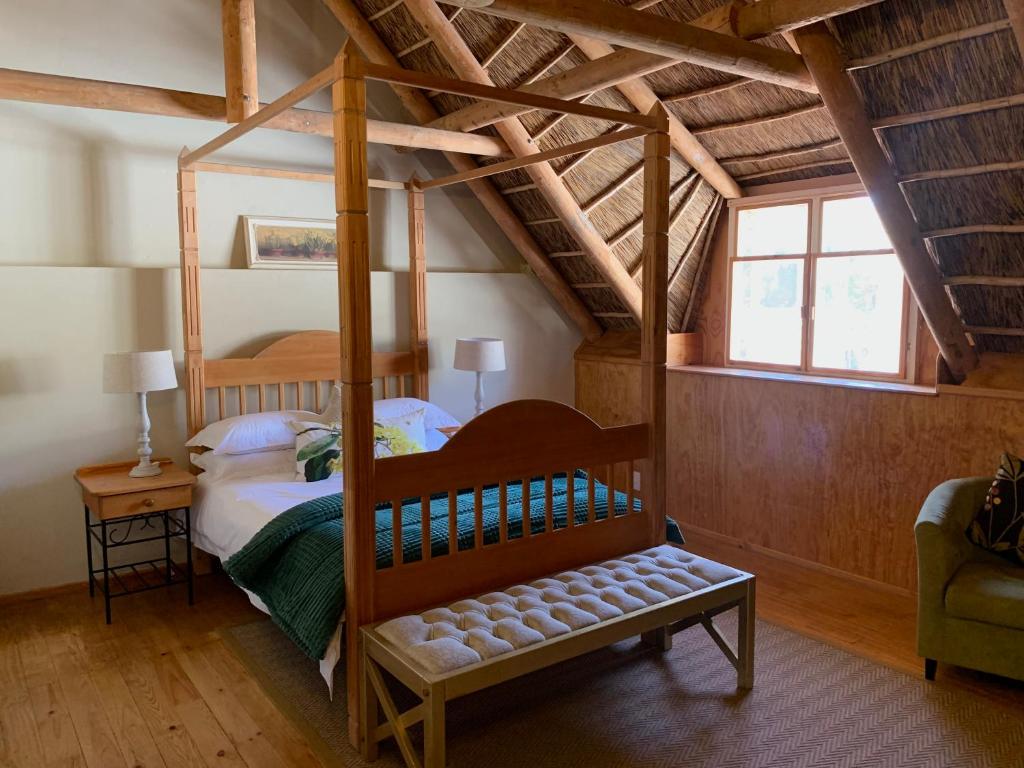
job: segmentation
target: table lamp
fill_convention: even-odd
[[[495,338],[473,337],[456,339],[454,369],[476,372],[476,385],[475,396],[476,408],[474,416],[479,416],[484,410],[483,372],[501,371],[506,369],[506,364],[503,341]]]
[[[107,393],[137,393],[140,422],[137,453],[140,461],[128,474],[133,477],[147,477],[161,474],[160,466],[149,461],[152,454],[150,446],[149,431],[151,426],[147,406],[147,392],[174,389],[178,387],[171,350],[104,354],[103,391]]]

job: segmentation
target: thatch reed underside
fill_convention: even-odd
[[[850,173],[853,169],[833,122],[817,96],[754,81],[691,97],[692,92],[737,82],[735,76],[683,63],[644,77],[648,85],[740,183],[753,185]],[[873,117],[898,115],[1024,93],[1024,69],[1011,31],[1003,29],[854,71],[853,76]],[[880,134],[898,176],[1024,159],[1024,106],[885,129]],[[579,164],[572,156],[552,163],[563,182],[626,271],[637,271],[642,237],[634,225],[641,213],[642,175],[633,175],[642,158],[642,142],[634,141],[598,150]],[[1005,18],[1001,0],[888,0],[830,22],[850,58],[861,58]],[[1014,224],[1024,222],[1024,170],[908,182],[903,188],[923,230],[938,230],[970,224]],[[524,170],[497,175],[492,179],[544,249],[557,256],[552,261],[607,328],[636,327],[586,255],[573,255],[580,247],[552,211]],[[679,184],[691,171],[681,157],[673,156],[671,212],[679,212],[670,241],[670,330],[682,330],[694,283],[700,283],[701,255],[720,196],[707,184]],[[943,275],[1024,275],[1024,236],[1003,234],[980,234],[936,239],[928,245]],[[519,87],[560,56],[547,75],[578,67],[587,59],[562,35],[528,25],[491,62],[487,71],[498,86]],[[1024,323],[1021,290],[958,286],[950,288],[951,298],[969,326],[1000,326]],[[534,111],[519,118],[541,150],[607,133],[611,126],[601,121]],[[478,60],[487,60],[517,24],[466,9],[452,22]],[[402,5],[371,23],[396,54],[422,42],[425,34]],[[687,22],[720,5],[721,0],[664,0],[647,11]],[[424,44],[400,57],[404,66],[425,71],[454,74],[433,44]],[[633,109],[615,87],[589,96],[588,103],[623,109]],[[1024,350],[1024,339],[978,336],[982,349]],[[467,105],[471,100],[439,94],[432,99],[443,114]],[[385,7],[390,0],[357,0],[367,16]],[[760,42],[785,50],[787,41],[776,35]],[[441,5],[450,16],[456,9]]]

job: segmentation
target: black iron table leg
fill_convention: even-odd
[[[169,518],[170,512],[165,510],[163,516],[165,555],[165,567],[166,571],[165,580],[165,585],[170,585],[172,578],[172,570],[170,546],[170,541]]]
[[[190,606],[194,604],[194,573],[192,553],[191,537],[190,506],[184,509],[185,538],[186,544],[186,562],[188,593],[188,603]]]
[[[102,553],[103,579],[103,588],[105,604],[105,612],[106,624],[110,625],[112,621],[111,614],[111,601],[109,579],[108,544],[107,521],[102,519],[101,524],[102,539],[101,543]]]
[[[88,575],[88,584],[90,597],[94,597],[95,593],[95,589],[93,567],[93,548],[90,524],[90,512],[88,506],[84,506],[85,533],[87,553]]]

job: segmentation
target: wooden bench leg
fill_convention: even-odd
[[[446,759],[445,724],[445,692],[443,684],[434,684],[424,702],[424,768],[444,768]]]
[[[755,620],[755,582],[752,578],[746,585],[746,595],[738,606],[739,616],[737,645],[738,649],[737,680],[737,686],[741,689],[752,689],[754,681]]]
[[[671,650],[673,642],[673,637],[669,627],[665,626],[646,632],[641,635],[641,641],[657,650],[665,652]]]
[[[379,700],[374,686],[367,671],[367,665],[373,663],[364,649],[360,652],[360,681],[361,687],[360,710],[360,727],[359,742],[363,759],[369,762],[376,761],[379,751],[376,731],[379,724]]]

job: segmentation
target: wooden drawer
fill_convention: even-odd
[[[191,506],[191,486],[177,486],[173,487],[130,493],[90,498],[86,499],[92,511],[99,519],[110,519]]]

